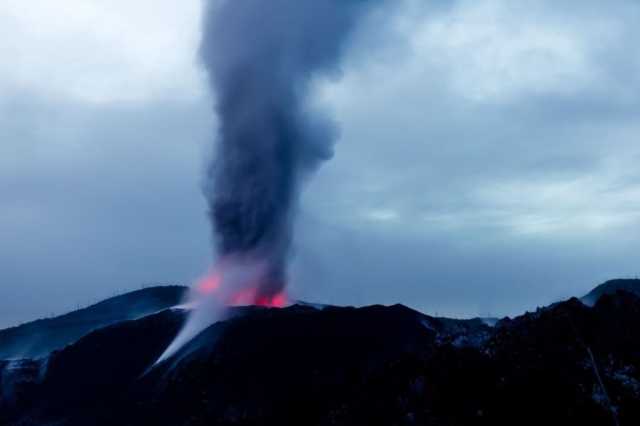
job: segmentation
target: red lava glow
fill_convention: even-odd
[[[202,294],[210,294],[218,290],[220,287],[222,279],[217,273],[212,273],[200,280],[196,286],[196,291]]]
[[[257,306],[279,308],[285,307],[288,303],[287,294],[283,291],[271,296],[263,295],[259,295],[257,288],[247,288],[234,292],[229,299],[227,304],[231,306],[256,305]],[[195,289],[200,295],[211,295],[219,292],[222,285],[222,278],[220,274],[213,272],[203,278],[196,284]]]
[[[285,293],[281,292],[272,296],[257,295],[257,290],[253,288],[249,288],[238,292],[231,297],[230,305],[234,306],[241,305],[253,305],[265,307],[270,307],[281,308],[287,305],[287,298]]]

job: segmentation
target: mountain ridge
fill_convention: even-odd
[[[185,309],[167,309],[100,328],[41,359],[0,362],[0,424],[10,426],[74,426],[151,425],[194,426],[214,424],[226,426],[291,425],[452,425],[627,424],[640,423],[640,330],[628,325],[640,322],[640,297],[632,292],[603,293],[591,307],[576,297],[511,318],[505,317],[490,327],[480,318],[466,320],[432,317],[400,304],[345,307],[296,304],[284,308],[234,307],[228,318],[211,325],[170,359],[150,368],[180,329],[188,313]]]
[[[606,294],[613,294],[619,291],[625,291],[633,293],[640,296],[640,279],[636,278],[632,279],[627,278],[625,279],[615,279],[609,280],[595,287],[587,294],[580,298],[580,300],[589,305],[595,304],[600,297]]]
[[[40,319],[0,330],[0,359],[17,358],[34,358],[46,355],[52,351],[61,348],[94,330],[117,322],[131,319],[176,305],[183,299],[188,289],[183,286],[156,286],[137,290],[106,299],[84,308],[51,318]]]

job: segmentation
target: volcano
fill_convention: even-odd
[[[39,357],[0,361],[0,425],[34,425],[441,425],[640,424],[640,331],[635,326],[640,320],[640,296],[625,288],[603,292],[590,306],[574,298],[494,323],[480,318],[465,320],[429,316],[402,305],[354,307],[341,307],[294,303],[286,307],[240,306],[231,308],[228,316],[205,329],[172,357],[150,368],[184,323],[188,312],[182,307],[173,307],[103,325],[61,347]],[[137,299],[120,297],[118,306]],[[0,340],[0,350],[6,350],[7,340]],[[165,290],[147,290],[149,296]]]
[[[187,287],[179,286],[162,286],[145,288],[108,299],[99,303],[56,317],[34,321],[0,331],[0,359],[14,359],[43,357],[54,350],[63,348],[73,342],[92,331],[119,322],[139,318],[163,310],[180,303],[187,293]]]

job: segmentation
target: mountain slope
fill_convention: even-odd
[[[211,325],[169,360],[150,368],[180,329],[188,313],[182,309],[169,309],[99,328],[39,360],[0,361],[0,424],[10,426],[159,425],[192,426],[217,424],[222,426],[293,425],[447,425],[640,424],[640,328],[632,326],[640,321],[640,297],[630,291],[603,292],[592,307],[574,298],[513,318],[505,318],[488,327],[482,319],[462,320],[431,317],[401,305],[354,308],[300,304],[281,309],[250,307],[233,308],[229,318]],[[129,305],[122,300],[114,306]]]
[[[183,298],[187,288],[180,286],[164,286],[162,287],[151,287],[135,291],[111,298],[83,309],[53,318],[38,320],[0,331],[0,359],[33,358],[44,356],[56,349],[60,349],[92,331],[99,328],[121,321],[133,319],[179,304]]]
[[[636,295],[640,296],[640,279],[613,279],[615,280],[610,280],[596,287],[586,295],[581,298],[583,302],[589,305],[595,304],[600,297],[606,294],[614,294],[618,291],[624,291],[636,294]]]
[[[640,329],[626,326],[640,322],[640,297],[625,292],[602,296],[592,308],[573,299],[511,319],[502,319],[492,328],[477,320],[458,320],[430,317],[400,305],[353,308],[294,306],[282,309],[248,307],[235,309],[230,319],[213,324],[169,361],[148,370],[179,329],[186,315],[183,310],[166,310],[137,320],[122,322],[95,331],[38,363],[0,366],[0,424],[23,426],[49,424],[68,426],[93,425],[300,425],[482,425],[603,424],[640,424]]]

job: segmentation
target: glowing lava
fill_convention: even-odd
[[[196,293],[203,297],[214,297],[218,298],[228,306],[243,306],[252,305],[266,307],[280,308],[285,307],[288,303],[288,298],[285,292],[280,292],[273,295],[265,295],[259,294],[257,285],[238,290],[236,289],[232,290],[228,296],[224,296],[226,292],[223,289],[224,278],[219,272],[213,271],[197,282],[194,288]]]
[[[285,290],[274,293],[268,291],[270,282],[264,264],[258,261],[244,259],[236,257],[226,257],[219,260],[209,273],[193,284],[189,301],[183,305],[190,313],[187,321],[173,341],[156,362],[160,362],[172,356],[188,342],[208,327],[218,321],[224,320],[227,316],[228,307],[235,306],[258,306],[270,308],[281,308],[290,304]]]
[[[215,273],[211,273],[202,279],[196,284],[195,288],[198,293],[203,294],[210,294],[215,292],[219,290],[222,282],[222,278],[219,274]]]
[[[281,308],[287,305],[287,298],[284,292],[279,293],[272,296],[258,295],[256,288],[249,288],[235,293],[231,298],[229,304],[233,306],[252,305],[267,307],[272,307]]]

